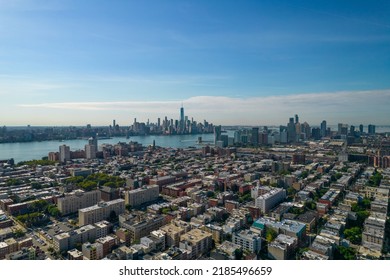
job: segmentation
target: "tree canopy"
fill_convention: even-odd
[[[126,183],[125,179],[121,178],[118,176],[112,176],[107,174],[101,173],[95,173],[90,175],[85,178],[81,176],[78,176],[72,177],[66,180],[67,185],[68,184],[73,184],[85,190],[85,191],[89,191],[97,189],[98,186],[107,186],[113,188],[117,188],[121,187]]]

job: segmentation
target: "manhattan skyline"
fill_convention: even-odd
[[[320,123],[324,118],[330,123],[369,124],[388,125],[390,98],[390,55],[388,51],[390,44],[389,2],[383,1],[354,1],[352,6],[338,1],[321,1],[314,3],[310,1],[248,1],[244,5],[231,1],[200,1],[196,2],[172,1],[163,3],[155,1],[137,2],[118,2],[114,5],[101,1],[79,3],[75,1],[14,1],[0,3],[0,90],[2,118],[0,125],[102,125],[112,118],[123,124],[129,124],[134,117],[144,122],[166,115],[179,119],[178,112],[182,102],[190,117],[223,125],[275,125],[284,123],[289,116],[299,111],[311,123]]]

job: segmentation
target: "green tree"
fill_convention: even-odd
[[[13,232],[15,237],[16,238],[20,238],[24,236],[25,236],[25,232],[22,230],[18,228],[19,229],[17,229]]]
[[[382,177],[381,173],[377,172],[373,174],[370,178],[368,182],[368,184],[372,186],[376,186],[376,187],[380,185],[382,178]]]
[[[9,178],[11,179],[8,179],[6,183],[8,187],[9,186],[13,186],[16,185],[14,186],[20,185],[24,183],[22,180],[13,178]]]
[[[234,252],[235,260],[242,260],[243,256],[243,251],[240,249],[236,249]]]
[[[46,200],[42,200],[42,199],[33,202],[30,207],[32,212],[44,212],[48,206],[49,204]]]
[[[32,182],[31,185],[32,188],[35,189],[39,189],[43,188],[42,184],[38,182]]]
[[[61,214],[60,210],[54,205],[49,205],[47,208],[47,210],[48,214],[52,216],[53,217],[58,218]]]
[[[216,196],[214,192],[212,191],[207,191],[206,196],[209,198],[215,198]]]
[[[162,214],[167,214],[172,211],[171,210],[170,208],[163,208],[162,210]]]
[[[303,208],[293,207],[288,211],[291,213],[298,215],[303,214],[305,211]]]
[[[275,230],[271,228],[267,228],[266,231],[266,239],[268,243],[272,242],[277,236],[278,234]]]
[[[366,209],[370,209],[371,205],[371,203],[370,199],[366,198],[364,198],[361,202],[361,204],[362,208]]]
[[[305,170],[301,173],[301,177],[304,179],[308,177],[309,173],[307,170]]]
[[[352,242],[352,243],[357,245],[361,243],[362,233],[362,231],[360,227],[352,227],[352,228],[344,230],[344,234],[345,238]]]
[[[35,166],[39,165],[44,166],[53,165],[57,162],[53,161],[52,161],[45,159],[41,159],[43,160],[34,160],[26,161],[22,161],[17,164],[19,166],[26,165],[31,166]]]
[[[305,203],[305,207],[306,207],[311,210],[315,210],[316,208],[316,203],[312,201],[308,201],[306,202]]]
[[[337,246],[334,254],[334,258],[337,260],[352,260],[356,259],[356,250],[350,247],[349,248],[341,246]]]

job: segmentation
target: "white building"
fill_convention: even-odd
[[[249,250],[251,252],[258,253],[261,249],[261,237],[257,234],[256,234],[249,230],[243,230],[239,232],[232,235],[232,242],[237,245],[241,246],[241,248],[245,250]]]
[[[263,213],[268,213],[269,211],[280,203],[283,202],[286,197],[286,189],[276,188],[274,189],[273,189],[269,192],[256,198],[255,201],[255,206],[259,208],[260,208]]]
[[[95,159],[96,157],[97,150],[95,145],[94,145],[89,144],[85,145],[85,153],[86,159]]]
[[[69,160],[70,160],[70,147],[65,145],[61,145],[60,147],[59,145],[59,156],[60,162],[64,163],[65,162]]]
[[[92,224],[104,220],[108,220],[113,212],[117,216],[125,212],[125,201],[122,199],[119,199],[106,202],[101,202],[96,205],[90,207],[84,208],[79,210],[79,225],[83,225]]]
[[[102,244],[97,242],[92,244],[89,242],[82,244],[82,251],[84,258],[91,260],[99,260],[103,258],[103,246]]]
[[[136,207],[144,203],[153,201],[159,198],[159,186],[157,185],[152,185],[150,186],[145,186],[134,190],[128,191],[125,194],[125,203],[131,205],[132,207]]]
[[[99,190],[89,191],[90,192],[85,192],[81,190],[76,191],[71,193],[63,197],[58,198],[57,206],[60,211],[62,215],[66,215],[77,212],[80,209],[92,206],[98,203],[101,199],[101,194]]]

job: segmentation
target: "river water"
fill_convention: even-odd
[[[0,144],[0,160],[5,159],[14,158],[15,162],[37,159],[47,156],[49,152],[55,152],[59,151],[59,146],[64,144],[70,146],[70,150],[76,150],[83,149],[88,142],[86,139],[75,139],[77,140],[50,141],[17,143],[4,143]],[[138,136],[133,136],[128,139],[125,137],[114,137],[110,139],[103,139],[98,141],[98,146],[105,143],[110,144],[116,144],[119,142],[127,142],[134,141],[142,144],[145,146],[151,145],[155,139],[156,146],[178,148],[185,148],[190,146],[201,147],[197,142],[199,137],[202,137],[203,144],[212,144],[214,138],[213,134],[200,134],[196,135],[170,135],[164,136],[160,135]]]

